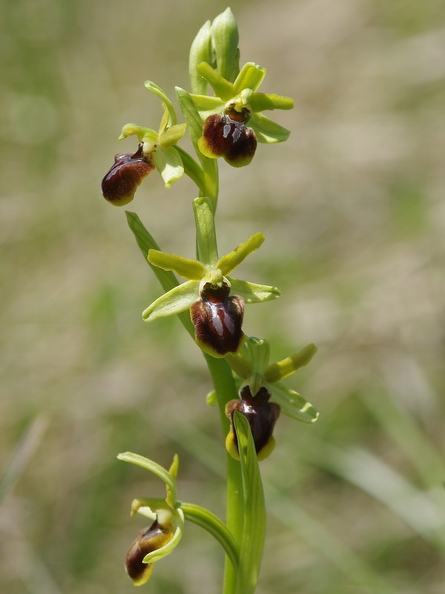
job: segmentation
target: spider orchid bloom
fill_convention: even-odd
[[[157,169],[163,178],[166,188],[183,176],[184,169],[181,157],[175,146],[185,133],[186,124],[176,124],[176,115],[172,104],[160,87],[147,80],[145,87],[163,100],[164,114],[160,125],[159,132],[133,124],[126,124],[123,128],[118,141],[134,135],[138,138],[139,145],[138,150],[133,154],[119,154],[115,156],[115,162],[102,180],[102,193],[106,200],[117,206],[122,206],[129,203],[134,197],[136,191],[141,182],[153,169]]]
[[[251,427],[258,456],[261,461],[270,454],[274,447],[275,443],[272,432],[280,411],[288,416],[305,423],[314,423],[319,415],[318,411],[298,393],[279,381],[292,374],[299,368],[308,364],[317,351],[314,344],[309,345],[297,353],[278,362],[269,364],[270,349],[268,341],[247,337],[240,351],[235,355],[227,354],[227,361],[235,372],[243,381],[240,391],[240,399],[230,401],[226,408],[226,413],[231,421],[231,428],[226,440],[226,445],[228,452],[237,459],[237,444],[232,419],[235,410],[242,413],[248,420]]]
[[[141,466],[151,471],[164,481],[166,485],[167,496],[165,500],[152,498],[135,499],[132,503],[131,510],[131,515],[139,514],[151,520],[150,527],[142,529],[130,547],[125,560],[125,568],[134,585],[139,586],[147,582],[151,575],[154,563],[172,552],[181,540],[184,526],[184,514],[176,500],[176,479],[178,467],[178,459],[175,455],[172,465],[168,471],[150,460],[138,455],[127,452],[118,456],[119,459]]]
[[[292,109],[294,104],[291,98],[270,94],[259,93],[258,89],[266,74],[266,69],[251,62],[245,64],[232,84],[206,62],[202,62],[195,67],[198,73],[214,90],[215,96],[192,94],[191,97],[204,122],[203,133],[198,142],[199,149],[206,157],[213,158],[223,157],[231,165],[237,167],[248,165],[254,157],[257,141],[269,144],[285,141],[291,132],[260,113],[265,110],[284,109]]]
[[[195,329],[195,340],[202,350],[214,357],[223,357],[229,352],[236,353],[243,342],[244,335],[241,328],[243,319],[244,304],[263,302],[279,297],[280,293],[276,287],[255,284],[228,276],[247,256],[258,249],[265,239],[261,233],[257,233],[225,256],[218,258],[217,254],[213,215],[210,201],[205,198],[197,198],[194,202],[195,216],[197,224],[197,239],[199,260],[194,260],[152,249],[148,253],[148,263],[164,270],[175,272],[187,280],[156,299],[143,313],[143,320],[150,321],[190,310],[191,319]]]

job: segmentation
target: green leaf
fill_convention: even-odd
[[[206,272],[205,266],[200,262],[196,260],[192,260],[175,254],[170,254],[156,250],[150,250],[148,254],[148,262],[165,270],[171,270],[183,277],[189,280],[201,280]]]
[[[290,131],[266,117],[261,113],[255,112],[249,121],[249,124],[254,130],[258,141],[263,143],[270,144],[286,141],[290,135]]]
[[[187,310],[200,298],[198,292],[199,282],[190,280],[177,286],[166,293],[162,295],[143,311],[142,316],[145,321],[150,322],[160,318],[178,314]]]
[[[255,251],[261,246],[265,239],[264,235],[259,232],[250,237],[249,239],[239,245],[231,252],[220,258],[216,266],[221,270],[222,274],[226,276],[232,271],[249,255]]]
[[[234,412],[234,424],[237,437],[242,477],[244,511],[242,536],[240,546],[240,561],[238,570],[236,594],[253,594],[257,583],[260,568],[264,545],[266,525],[266,517],[264,495],[256,451],[248,421],[242,414]]]
[[[318,419],[319,415],[318,411],[306,400],[296,392],[288,388],[283,384],[277,382],[272,384],[268,384],[268,388],[272,395],[272,400],[280,405],[282,413],[290,417],[305,423],[313,423]]]
[[[281,293],[278,288],[272,286],[262,285],[228,277],[227,277],[231,285],[231,294],[241,296],[247,304],[256,303],[260,303],[272,300],[280,297]]]

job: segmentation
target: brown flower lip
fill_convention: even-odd
[[[115,162],[102,180],[102,193],[105,199],[114,205],[118,206],[122,206],[130,202],[133,198],[138,187],[144,178],[154,169],[154,165],[147,159],[143,152],[143,145],[140,144],[137,151],[133,154],[124,154],[120,153],[115,156]]]
[[[151,574],[153,564],[143,563],[143,559],[147,554],[159,549],[167,543],[172,538],[173,534],[171,530],[164,528],[155,520],[152,525],[148,528],[141,530],[136,538],[133,542],[126,556],[125,563],[125,567],[128,575],[136,585],[141,585],[147,581]]]
[[[257,454],[261,460],[262,451],[267,451],[267,447],[273,439],[272,435],[274,427],[280,413],[280,407],[278,404],[269,402],[270,394],[265,387],[261,387],[253,398],[249,386],[244,386],[240,393],[240,400],[231,400],[227,405],[226,411],[231,424],[231,435],[237,449],[238,447],[237,438],[233,426],[233,415],[236,410],[246,417],[250,426]]]
[[[201,293],[201,299],[193,304],[190,310],[191,319],[195,329],[195,340],[205,352],[220,358],[229,352],[236,352],[239,348],[243,338],[242,325],[244,310],[244,300],[238,296],[229,296],[230,288],[225,286],[217,289],[207,285]]]
[[[249,164],[253,160],[257,145],[257,140],[253,129],[245,125],[246,118],[243,115],[236,119],[232,118],[230,114],[221,115],[217,114],[209,116],[205,121],[202,135],[199,146],[201,151],[207,156],[215,158],[222,156],[229,164],[235,167],[241,167]]]

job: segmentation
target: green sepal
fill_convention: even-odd
[[[239,52],[238,47],[239,35],[236,21],[230,8],[227,8],[224,12],[217,16],[213,21],[211,27],[211,34],[212,44],[216,62],[216,68],[221,75],[230,82],[234,81],[239,71]]]
[[[188,310],[198,298],[198,287],[199,285],[197,281],[190,280],[181,284],[162,295],[143,311],[142,316],[145,321],[150,322],[160,318],[175,315]]]
[[[264,235],[258,231],[257,233],[253,235],[247,240],[239,245],[231,252],[221,257],[217,263],[217,268],[219,268],[224,276],[228,275],[232,271],[249,255],[255,251],[261,246],[265,239]]]
[[[272,364],[268,366],[264,373],[264,376],[267,382],[275,382],[280,380],[295,372],[298,369],[308,364],[316,353],[318,348],[313,344],[309,344],[298,352],[278,362]]]
[[[257,65],[252,62],[248,62],[243,66],[234,83],[235,92],[233,95],[239,94],[244,89],[250,89],[255,92],[259,87],[266,76],[267,70]]]
[[[154,153],[153,159],[157,170],[158,170],[162,177],[166,188],[170,188],[171,184],[181,178],[185,172],[180,154],[172,148],[165,149],[159,146]]]
[[[163,90],[157,85],[151,81],[146,81],[144,84],[145,88],[159,97],[163,102],[166,109],[168,113],[168,118],[164,126],[161,125],[160,133],[164,127],[169,127],[176,124],[177,119],[175,110],[173,105],[171,101]]]
[[[305,423],[313,423],[318,419],[319,415],[318,411],[306,400],[298,393],[288,388],[284,384],[277,382],[272,384],[268,384],[268,388],[272,394],[272,400],[280,405],[282,413],[290,417]]]
[[[207,90],[207,83],[197,71],[197,66],[202,62],[207,62],[210,64],[212,59],[211,36],[211,22],[207,21],[201,28],[192,43],[189,56],[189,74],[192,92],[200,94],[206,94]]]
[[[272,300],[280,297],[281,293],[278,288],[271,286],[257,284],[246,281],[230,278],[232,277],[227,277],[231,285],[231,294],[241,296],[247,304],[256,303],[260,303]]]
[[[223,77],[220,73],[215,71],[207,62],[202,62],[197,68],[198,73],[209,83],[215,93],[215,95],[225,101],[227,101],[236,95],[235,86]]]
[[[206,272],[205,266],[200,262],[196,260],[192,260],[178,255],[167,253],[157,250],[150,249],[147,258],[150,264],[168,271],[173,271],[188,280],[201,280]]]
[[[290,135],[290,131],[266,117],[261,113],[257,112],[253,114],[249,124],[254,130],[258,141],[263,143],[270,144],[286,141]]]
[[[120,460],[128,462],[143,468],[154,474],[164,482],[168,491],[176,501],[177,496],[175,480],[170,473],[170,472],[155,462],[140,455],[130,452],[119,453],[117,457]]]
[[[253,111],[257,112],[259,111],[280,109],[283,110],[291,110],[294,106],[294,100],[291,98],[274,94],[254,93],[251,100],[251,107]]]
[[[233,416],[238,445],[238,450],[241,468],[243,491],[242,495],[244,508],[242,536],[240,544],[240,561],[237,574],[237,582],[235,594],[253,594],[257,583],[264,546],[266,523],[266,519],[264,495],[256,451],[249,424],[246,418],[236,410]]]

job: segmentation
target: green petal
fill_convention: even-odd
[[[293,373],[298,369],[308,364],[316,353],[318,348],[314,344],[310,344],[298,352],[278,362],[269,365],[265,371],[264,376],[267,382],[275,382],[280,380]]]
[[[148,253],[148,258],[149,263],[154,265],[167,271],[173,271],[188,280],[193,280],[198,281],[202,279],[206,272],[205,266],[199,261],[186,258],[178,255],[166,253],[159,250],[150,249]]]
[[[254,129],[258,141],[264,143],[271,144],[286,141],[290,134],[290,131],[271,120],[259,112],[253,114],[248,125]]]
[[[228,81],[211,67],[207,62],[203,62],[197,66],[197,71],[210,85],[214,91],[216,96],[219,97],[225,101],[229,100],[237,94],[234,85]]]
[[[294,100],[288,97],[278,95],[274,94],[254,93],[251,100],[251,109],[255,112],[266,110],[272,110],[277,109],[288,110],[294,108]]]
[[[290,417],[305,423],[313,423],[318,419],[319,413],[312,405],[296,392],[288,388],[284,384],[278,383],[268,384],[268,388],[272,395],[272,400],[280,405],[282,413]]]
[[[244,89],[250,89],[255,92],[258,89],[265,77],[267,70],[257,65],[252,62],[248,62],[243,66],[234,83],[235,92],[232,96],[240,93]]]
[[[264,235],[259,232],[250,237],[250,238],[238,246],[231,252],[220,258],[216,266],[218,268],[219,268],[224,276],[228,275],[232,271],[250,254],[257,250],[261,246],[265,239]]]
[[[122,129],[121,135],[119,136],[118,140],[121,140],[133,135],[137,136],[139,142],[148,142],[153,144],[157,142],[159,137],[158,133],[153,130],[131,123],[125,125]]]
[[[184,169],[181,158],[179,153],[172,148],[165,149],[160,146],[157,149],[154,153],[153,158],[156,168],[163,178],[166,188],[169,188],[172,183],[180,179],[184,173]]]
[[[172,289],[157,299],[147,308],[143,312],[142,316],[145,321],[153,321],[160,318],[175,315],[189,309],[199,298],[199,282],[190,280]]]
[[[281,296],[281,292],[275,287],[257,284],[228,277],[228,279],[231,284],[231,294],[241,296],[247,304],[255,303],[259,303],[272,300]]]
[[[169,148],[176,144],[185,134],[187,125],[184,123],[171,126],[164,131],[159,137],[159,142],[161,147],[165,149]]]

